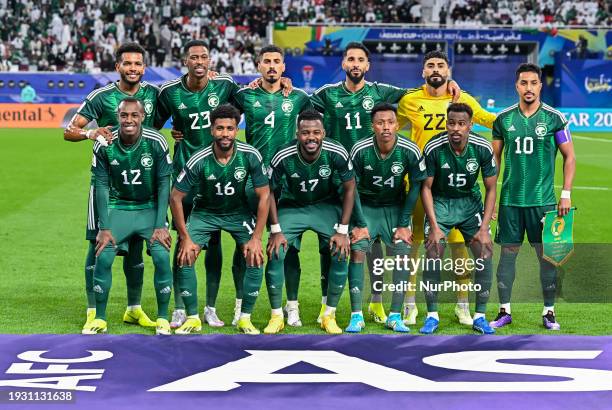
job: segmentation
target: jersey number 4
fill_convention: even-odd
[[[435,114],[435,118],[437,121],[435,128],[431,125],[434,120],[434,114],[424,114],[424,118],[425,117],[427,121],[425,125],[424,126],[424,130],[441,130],[439,131],[445,130],[445,126],[444,128],[443,123],[445,120],[445,114]]]

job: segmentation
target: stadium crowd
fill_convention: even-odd
[[[300,22],[329,24],[340,23],[430,23],[460,27],[475,27],[485,25],[540,26],[544,24],[555,25],[612,25],[612,1],[529,0],[525,1],[502,0],[498,1],[480,0],[354,0],[330,1],[320,0],[284,0],[274,1],[256,0],[222,1],[200,0],[54,0],[0,0],[0,71],[37,70],[64,70],[93,72],[114,70],[113,52],[123,41],[137,41],[149,51],[149,64],[156,66],[180,66],[180,48],[189,39],[209,39],[212,68],[220,73],[247,74],[256,73],[254,54],[261,46],[269,22],[280,24]]]

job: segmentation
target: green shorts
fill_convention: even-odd
[[[323,202],[299,207],[280,207],[278,210],[278,217],[281,228],[289,246],[300,246],[298,241],[303,233],[308,230],[314,231],[319,236],[319,247],[325,247],[329,245],[329,239],[336,233],[335,226],[340,220],[342,211],[340,206],[329,202]]]
[[[151,246],[150,239],[153,233],[157,214],[156,208],[136,210],[124,210],[111,208],[109,211],[109,226],[116,243],[115,250],[119,253],[124,254],[129,251],[129,246],[140,240],[145,240],[148,250],[155,249],[162,246],[160,243],[156,242]],[[107,246],[112,248],[112,243]]]
[[[434,198],[434,211],[438,225],[446,237],[454,227],[462,234],[466,242],[470,241],[480,228],[484,212],[482,200],[469,196],[460,198],[452,198],[440,197]],[[431,227],[426,217],[424,225],[424,233],[426,239],[428,237]]]
[[[203,248],[206,248],[211,237],[216,232],[222,230],[227,232],[231,235],[238,245],[242,245],[250,240],[255,227],[255,216],[249,213],[243,213],[223,215],[214,214],[197,210],[192,212],[187,221],[187,229],[192,241]]]
[[[540,206],[532,207],[520,207],[500,205],[497,220],[498,220],[495,238],[496,243],[504,245],[519,245],[523,243],[524,237],[526,232],[529,243],[534,244],[542,242],[543,219],[546,212],[550,211],[555,209],[555,205]]]
[[[409,245],[404,242],[395,243],[392,239],[395,229],[397,228],[402,207],[400,205],[380,206],[373,206],[362,204],[362,209],[371,239],[369,241],[365,240],[361,240],[353,244],[351,249],[356,251],[369,252],[374,242],[379,238],[386,244],[387,250],[387,255],[400,255],[407,254],[409,250]]]

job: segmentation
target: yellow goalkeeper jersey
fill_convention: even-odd
[[[400,129],[404,128],[409,122],[411,125],[411,138],[419,147],[422,151],[425,145],[433,136],[446,130],[446,113],[448,105],[452,102],[452,96],[449,94],[443,96],[437,97],[429,95],[425,84],[421,86],[422,87],[409,90],[401,99],[398,106],[398,120]],[[491,129],[496,116],[482,108],[475,98],[463,90],[458,102],[465,103],[471,107],[473,111],[473,122]]]

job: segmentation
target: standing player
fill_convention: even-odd
[[[355,182],[353,169],[346,150],[336,142],[325,139],[325,132],[321,115],[317,111],[308,110],[301,113],[298,118],[297,141],[286,144],[279,149],[272,159],[271,164],[270,236],[267,249],[269,257],[266,274],[266,284],[272,309],[270,321],[264,331],[267,335],[283,331],[284,321],[281,306],[284,275],[283,266],[287,248],[308,229],[317,233],[320,243],[330,249],[329,287],[327,305],[322,318],[321,326],[327,333],[334,334],[342,333],[335,320],[335,311],[346,282],[347,274],[346,259],[349,253],[348,227],[355,198]],[[338,175],[343,189],[343,197],[341,201],[338,192],[339,188],[334,182],[334,174]],[[277,206],[274,193],[282,186],[282,192]]]
[[[273,44],[261,48],[258,59],[258,70],[262,76],[257,88],[243,88],[236,93],[234,103],[245,113],[246,133],[246,141],[260,152],[265,166],[269,167],[272,156],[279,147],[295,139],[297,117],[300,112],[312,107],[308,95],[302,90],[295,88],[286,96],[282,93],[281,77],[285,70],[283,50]],[[291,326],[301,326],[297,296],[298,286],[290,281],[300,281],[300,267],[298,254],[299,238],[295,246],[289,247],[285,261],[285,272],[287,283],[291,283],[287,288],[287,324]],[[256,206],[256,199],[250,183],[247,187],[247,194],[252,207]]]
[[[212,79],[208,79],[209,59],[208,47],[203,40],[191,40],[183,46],[184,58],[183,62],[188,71],[186,75],[164,84],[161,89],[157,114],[157,125],[161,127],[171,116],[174,128],[181,133],[175,145],[173,178],[175,181],[185,164],[195,152],[211,144],[211,112],[218,106],[231,100],[239,88],[229,75],[218,75]],[[203,316],[205,321],[211,326],[220,327],[225,324],[217,316],[215,306],[221,277],[222,259],[222,251],[220,239],[220,231],[213,232],[207,247],[205,259],[207,291],[206,304]],[[179,293],[174,292],[175,308],[172,316],[171,327],[178,328],[186,321],[185,306]],[[236,291],[235,314],[239,314],[242,297],[242,277],[234,269],[234,282]],[[192,209],[195,191],[187,194],[183,206],[186,221]],[[178,284],[177,245],[173,257],[173,274],[174,288],[178,290]],[[175,228],[177,221],[173,221]]]
[[[492,278],[492,243],[489,225],[495,207],[496,193],[497,169],[491,145],[485,138],[471,132],[473,110],[465,103],[455,103],[448,106],[446,127],[447,131],[434,137],[425,145],[424,150],[428,176],[422,186],[421,196],[427,217],[424,230],[426,237],[427,258],[423,275],[428,313],[420,333],[429,334],[436,332],[440,320],[437,311],[437,287],[440,283],[441,259],[444,254],[445,240],[451,229],[458,229],[470,246],[475,262],[476,309],[472,327],[476,331],[486,334],[495,333],[485,318],[486,306],[489,297]],[[485,187],[484,212],[480,190],[477,180],[480,171]]]
[[[352,315],[346,332],[360,332],[365,325],[361,309],[364,278],[363,265],[365,254],[376,238],[381,238],[394,255],[404,256],[409,254],[412,234],[410,223],[413,209],[418,198],[422,179],[426,177],[425,164],[418,147],[415,143],[396,134],[398,127],[395,108],[391,104],[383,103],[374,107],[371,112],[374,135],[364,138],[356,143],[351,153],[357,181],[357,187],[368,231],[372,241],[362,240],[353,244],[348,274]],[[401,288],[408,281],[409,270],[396,267],[393,276],[393,282],[396,288],[393,293],[390,312],[386,324],[388,328],[398,332],[409,332],[401,317],[401,310],[405,292]],[[404,178],[410,179],[410,189],[406,195]]]
[[[510,303],[512,288],[516,271],[516,259],[526,231],[528,240],[535,248],[540,266],[540,278],[544,300],[543,319],[544,327],[551,330],[559,330],[560,326],[555,317],[554,305],[556,288],[556,268],[542,257],[542,222],[545,212],[553,210],[556,203],[559,216],[567,214],[571,206],[570,194],[575,173],[575,154],[567,122],[560,112],[541,102],[540,97],[542,86],[540,68],[533,64],[521,64],[516,71],[516,88],[520,102],[500,112],[493,126],[493,148],[499,164],[503,151],[505,164],[495,241],[503,246],[497,271],[498,290],[500,301],[500,309],[496,320],[490,323],[494,327],[502,327],[512,322]],[[558,149],[563,157],[563,186],[559,202],[556,202],[554,188],[555,160]]]
[[[181,327],[176,330],[176,334],[188,334],[201,330],[201,321],[198,315],[197,280],[194,264],[199,252],[207,246],[212,233],[221,230],[229,232],[239,246],[246,261],[247,268],[243,284],[245,292],[237,327],[240,331],[249,334],[260,333],[251,323],[250,316],[261,286],[264,258],[261,239],[266,223],[269,205],[269,186],[259,152],[251,146],[235,140],[241,113],[234,107],[226,103],[213,110],[210,116],[213,144],[197,152],[190,158],[177,178],[171,197],[171,210],[180,239],[177,257],[179,268],[178,276],[180,293],[186,305],[187,319]],[[255,217],[249,207],[246,194],[246,184],[250,177],[258,199],[257,212]],[[192,212],[185,223],[184,197],[197,186]]]
[[[371,134],[372,130],[370,112],[375,105],[385,102],[393,104],[398,103],[408,90],[381,83],[365,81],[365,76],[370,67],[369,56],[369,51],[362,43],[350,42],[343,52],[342,68],[346,75],[344,81],[333,84],[326,85],[316,90],[311,99],[313,106],[324,115],[324,123],[327,136],[341,143],[349,153],[357,141]],[[376,322],[385,323],[386,317],[382,303],[382,293],[373,293],[369,309]],[[372,256],[369,261],[370,274],[372,272],[371,260],[377,258],[382,258],[382,249],[378,242],[372,247]],[[451,83],[447,86],[450,93],[459,94],[459,86]],[[322,254],[322,274],[326,269],[323,262],[329,259]],[[327,286],[323,279],[322,284],[323,295]],[[321,302],[325,306],[325,295]]]
[[[146,51],[136,43],[124,43],[115,53],[116,63],[115,67],[120,76],[120,80],[90,93],[64,131],[64,140],[76,142],[88,139],[108,144],[112,143],[111,127],[118,125],[117,114],[118,105],[124,98],[133,97],[143,102],[145,115],[142,123],[146,126],[153,126],[159,91],[157,87],[141,80],[145,70],[144,56]],[[137,324],[147,327],[154,327],[156,323],[149,319],[140,306],[143,281],[144,265],[142,254],[143,242],[140,237],[133,237],[129,247],[129,253],[124,257],[123,264],[127,287],[127,308],[123,318],[124,322]],[[92,173],[90,185],[86,239],[90,242],[85,264],[85,275],[88,304],[86,325],[95,318],[95,294],[93,290],[93,275],[94,271],[96,238],[98,231],[98,219],[95,198],[95,178]],[[92,121],[96,121],[98,128],[87,130],[83,129]]]
[[[119,249],[127,250],[131,243],[141,243],[145,239],[155,267],[154,284],[158,307],[156,329],[156,334],[169,335],[168,308],[172,284],[169,253],[171,241],[166,222],[172,165],[167,143],[164,137],[155,130],[141,125],[145,117],[144,105],[138,98],[126,97],[118,106],[119,128],[112,131],[113,140],[111,145],[95,142],[92,169],[95,179],[95,192],[99,221],[99,232],[97,236],[93,289],[96,295],[96,317],[82,329],[83,334],[106,333],[106,309],[112,282],[112,264]],[[137,242],[130,240],[135,237],[142,238]]]
[[[446,130],[446,111],[453,97],[448,91],[448,86],[450,75],[450,69],[447,55],[440,51],[432,51],[425,54],[423,61],[423,70],[422,75],[426,83],[420,87],[409,91],[400,101],[398,107],[398,116],[400,129],[409,124],[411,128],[411,138],[419,147],[422,151],[426,143],[434,136]],[[476,100],[468,93],[463,91],[457,101],[469,105],[473,112],[473,122],[491,129],[496,116],[484,110]],[[422,202],[418,201],[415,209],[413,221],[415,242],[412,248],[412,258],[418,257],[419,247],[424,239],[423,231],[424,213]],[[473,321],[470,312],[467,291],[458,291],[457,296],[457,304],[455,308],[455,315],[461,324],[472,326]],[[448,236],[452,256],[454,260],[467,259],[468,255],[464,239],[458,229],[452,229]],[[405,323],[409,325],[416,324],[416,319],[418,312],[415,301],[415,291],[409,291],[404,311]],[[469,284],[469,272],[457,276],[459,284]],[[412,284],[416,284],[416,274],[410,277]]]

